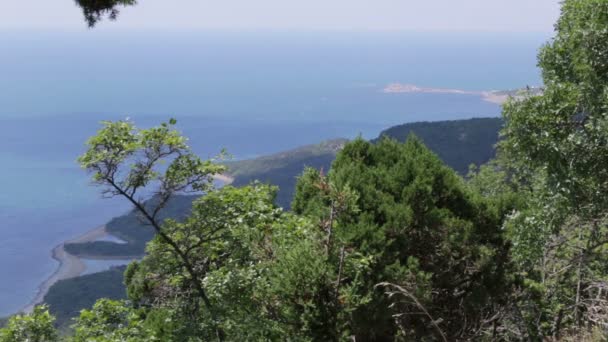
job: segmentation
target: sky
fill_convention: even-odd
[[[256,30],[260,29],[283,30],[387,30],[442,31],[539,32],[551,32],[559,13],[559,0],[139,0],[137,6],[123,10],[117,22],[100,24],[100,30],[113,29],[142,30],[150,29],[177,30],[205,29]],[[80,11],[73,0],[0,0],[0,29],[8,30],[19,29],[39,29],[86,30]]]

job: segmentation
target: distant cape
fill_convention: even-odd
[[[447,94],[473,95],[480,96],[485,101],[498,104],[503,104],[510,98],[522,98],[527,95],[532,95],[532,96],[541,94],[543,89],[540,87],[528,87],[519,89],[509,90],[472,91],[459,89],[441,88],[423,87],[411,84],[396,83],[392,83],[380,90],[384,93],[388,94],[411,93],[424,93]]]

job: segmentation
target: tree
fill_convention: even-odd
[[[74,330],[74,334],[70,341],[75,342],[87,342],[91,341],[102,342],[106,342],[127,341],[131,342],[150,341],[162,341],[145,327],[142,314],[121,302],[104,299],[100,299],[95,304],[91,310],[83,310],[73,326]]]
[[[500,224],[503,214],[484,199],[469,190],[455,172],[447,167],[415,137],[410,137],[405,144],[386,138],[374,144],[358,139],[346,145],[338,155],[329,174],[329,182],[338,189],[348,189],[356,195],[356,211],[337,217],[333,233],[335,241],[350,254],[359,254],[370,265],[354,278],[347,276],[342,279],[342,286],[349,287],[361,301],[351,309],[342,326],[358,340],[382,340],[393,339],[404,334],[408,338],[421,339],[438,337],[438,329],[450,339],[470,338],[481,330],[486,318],[493,316],[492,303],[499,301],[508,286],[505,275],[508,269],[507,249],[500,233]],[[317,183],[318,175],[305,173],[298,185],[293,207],[295,213],[320,217],[321,221],[327,217],[327,200]],[[386,297],[383,290],[377,287],[378,283],[393,283],[407,290],[416,301],[398,301]],[[430,315],[419,315],[421,305]],[[404,332],[399,327],[408,327]]]
[[[212,192],[195,201],[191,215],[185,222],[166,222],[167,230],[171,238],[190,253],[196,269],[206,269],[205,287],[220,317],[221,327],[228,340],[274,340],[288,338],[292,340],[337,340],[341,337],[338,316],[345,312],[354,298],[348,296],[349,287],[341,285],[341,279],[356,278],[356,273],[363,267],[357,254],[344,256],[344,250],[332,243],[330,222],[325,220],[317,225],[306,218],[283,212],[273,204],[275,189],[266,185],[256,184],[239,188],[228,186]],[[126,274],[129,296],[136,305],[156,311],[156,316],[162,311],[170,321],[180,323],[172,327],[164,325],[172,340],[203,339],[210,334],[204,329],[211,318],[192,309],[192,303],[197,294],[177,266],[179,262],[167,249],[161,239],[157,238],[149,244],[147,256],[140,262],[131,265]],[[336,218],[346,209],[343,193],[331,190],[327,196],[335,199],[334,214]]]
[[[165,223],[166,233],[187,255],[195,270],[205,275],[204,284],[210,301],[214,303],[214,310],[220,317],[217,321],[227,339],[236,340],[248,333],[254,336],[271,327],[259,311],[259,303],[254,300],[257,295],[253,292],[261,274],[268,251],[264,249],[275,224],[280,221],[281,211],[273,205],[274,188],[259,185],[236,188],[228,186],[208,193],[194,202],[191,215],[183,223],[170,220]],[[157,311],[156,316],[162,310],[169,319],[180,323],[167,329],[174,340],[186,340],[190,338],[205,340],[214,333],[208,329],[214,319],[210,314],[199,311],[196,306],[198,293],[180,267],[181,261],[158,235],[148,246],[146,256],[141,262],[130,265],[126,273],[129,296],[136,305]]]
[[[503,113],[506,123],[502,133],[504,138],[500,145],[516,174],[530,190],[528,207],[515,213],[506,225],[514,245],[513,256],[526,276],[520,304],[527,308],[524,313],[529,323],[528,334],[534,337],[553,335],[557,337],[570,327],[579,329],[587,325],[603,326],[608,320],[608,310],[604,289],[607,285],[606,253],[608,246],[608,222],[606,218],[608,182],[608,58],[605,51],[608,44],[608,2],[601,0],[567,0],[562,3],[561,15],[556,25],[556,36],[540,50],[539,61],[545,86],[544,93],[538,96],[529,96],[522,100],[512,100],[505,105]]]
[[[108,197],[121,196],[128,200],[140,213],[144,222],[152,226],[161,242],[177,261],[177,267],[185,273],[185,277],[196,293],[195,308],[201,301],[210,316],[218,339],[223,341],[223,333],[219,325],[215,309],[208,296],[203,284],[206,269],[197,269],[188,250],[183,248],[168,231],[170,227],[163,224],[159,217],[159,213],[174,196],[183,193],[202,193],[214,190],[213,176],[224,171],[224,167],[211,160],[203,161],[190,151],[185,140],[172,126],[177,122],[173,120],[158,127],[147,129],[137,129],[130,121],[104,122],[103,128],[87,142],[88,150],[79,159],[80,164],[93,175],[93,182],[103,188],[102,193]],[[146,190],[153,193],[155,199],[150,205],[146,205],[143,196]]]
[[[49,312],[47,306],[36,306],[31,314],[23,315],[17,315],[10,318],[5,328],[0,329],[0,342],[55,342],[59,341],[58,334],[53,325],[55,318]]]
[[[608,199],[603,195],[608,189],[608,116],[605,109],[608,102],[608,58],[604,52],[608,43],[608,3],[601,0],[570,0],[563,3],[561,16],[556,26],[556,37],[541,49],[539,56],[539,65],[542,69],[545,89],[541,96],[532,96],[520,101],[513,100],[507,103],[503,113],[506,123],[502,133],[505,138],[500,147],[514,163],[518,163],[522,171],[524,165],[529,169],[546,171],[546,183],[553,193],[564,197],[573,208],[577,207],[578,213],[587,216],[596,215],[608,206]]]
[[[94,27],[105,15],[111,20],[116,20],[119,14],[119,7],[133,6],[133,5],[137,4],[137,0],[76,0],[77,5],[81,7],[86,21],[89,27]]]

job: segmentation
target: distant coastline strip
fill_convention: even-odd
[[[223,183],[223,185],[227,185],[231,184],[234,180],[235,179],[231,176],[227,174],[217,174],[213,176],[214,179]]]
[[[60,280],[68,279],[80,276],[86,271],[86,266],[82,259],[65,251],[64,246],[67,243],[80,243],[96,241],[109,235],[106,230],[105,226],[100,226],[74,239],[69,240],[56,246],[52,251],[52,258],[58,261],[59,265],[55,272],[39,286],[37,293],[33,300],[20,311],[27,313],[31,312],[35,306],[43,302],[44,298],[52,286]]]
[[[388,94],[409,93],[444,94],[448,94],[471,95],[480,96],[484,101],[501,105],[506,102],[509,98],[520,98],[526,94],[535,95],[542,91],[542,89],[537,87],[528,88],[525,90],[521,89],[506,91],[497,91],[493,90],[489,91],[471,91],[458,89],[440,88],[421,87],[413,84],[391,83],[381,90],[382,92]]]
[[[42,303],[46,295],[52,286],[61,280],[73,278],[80,276],[86,271],[86,265],[82,259],[101,260],[123,260],[130,257],[114,256],[116,257],[102,257],[93,255],[84,257],[78,257],[67,252],[64,247],[67,243],[83,243],[97,241],[112,235],[107,232],[105,225],[96,228],[76,238],[64,242],[54,247],[51,253],[52,258],[59,262],[59,265],[55,272],[39,286],[35,297],[31,302],[20,311],[27,313],[32,312],[35,306]],[[224,186],[231,184],[235,179],[227,174],[219,174],[213,176],[216,180],[222,182]]]

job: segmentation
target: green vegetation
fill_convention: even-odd
[[[232,185],[237,186],[243,186],[251,183],[257,181],[274,185],[279,188],[277,195],[276,201],[278,205],[286,209],[290,208],[290,203],[293,197],[297,177],[305,167],[309,167],[320,169],[329,170],[330,166],[339,150],[343,147],[347,140],[343,139],[337,139],[314,145],[310,145],[268,156],[247,160],[226,163],[229,175],[234,178]]]
[[[448,165],[463,175],[467,174],[470,164],[481,165],[490,160],[495,154],[494,146],[498,140],[498,132],[503,122],[498,117],[478,119],[432,122],[411,123],[392,127],[382,132],[380,136],[387,136],[404,142],[410,134],[415,134]],[[328,171],[337,154],[346,143],[346,139],[336,139],[275,154],[247,160],[224,163],[228,168],[227,174],[234,178],[233,186],[244,186],[256,181],[277,186],[276,203],[288,211],[290,207],[298,175],[307,167]],[[144,254],[145,246],[154,236],[154,230],[142,221],[136,209],[128,214],[115,218],[106,225],[107,231],[128,243],[122,244],[104,241],[66,244],[65,248],[71,254],[84,257],[89,256],[140,256]],[[180,220],[189,214],[192,202],[197,196],[174,196],[160,212],[161,219],[172,218]]]
[[[6,324],[5,328],[0,329],[0,342],[54,342],[59,341],[59,336],[53,325],[55,319],[49,312],[47,306],[39,306],[34,309],[32,313],[27,315],[16,315],[10,318]]]
[[[392,127],[382,132],[380,136],[387,136],[405,142],[410,134],[415,134],[448,165],[463,175],[467,173],[471,164],[482,165],[495,156],[494,146],[498,140],[498,132],[504,122],[498,118],[483,118],[478,119],[432,122],[411,123]],[[337,154],[346,143],[346,139],[336,139],[275,154],[248,160],[227,162],[228,174],[234,178],[233,186],[244,186],[256,181],[277,186],[276,204],[288,211],[293,198],[298,175],[307,167],[328,171]],[[89,256],[129,256],[138,257],[144,254],[146,244],[154,237],[154,230],[142,220],[136,209],[129,214],[115,218],[106,225],[108,231],[128,243],[122,244],[104,241],[66,244],[65,248],[71,254],[84,257]],[[172,218],[180,220],[189,214],[192,202],[197,196],[174,196],[159,213],[160,219]]]
[[[117,300],[121,300],[126,299],[126,289],[124,285],[124,273],[126,266],[122,267],[114,267],[107,271],[86,275],[79,277],[63,280],[56,283],[44,298],[44,302],[50,309],[51,314],[57,318],[56,323],[60,330],[67,331],[70,325],[73,323],[71,319],[78,316],[83,309],[91,308],[99,298],[107,298]]]
[[[293,205],[295,213],[316,218],[327,233],[327,244],[335,249],[332,262],[337,263],[339,259],[364,257],[368,263],[356,274],[344,274],[344,286],[349,290],[344,294],[363,300],[351,306],[337,307],[337,311],[349,312],[348,317],[337,316],[339,331],[360,340],[391,340],[400,335],[405,335],[414,340],[446,336],[451,340],[472,338],[478,330],[478,318],[506,293],[508,262],[506,244],[501,235],[500,222],[510,208],[508,204],[501,206],[474,193],[454,171],[447,167],[415,137],[411,137],[403,144],[388,138],[383,138],[374,145],[359,139],[347,145],[337,158],[326,181],[318,172],[309,169],[301,178]],[[347,214],[340,211],[340,201],[326,195],[319,185],[328,182],[330,190],[341,189],[358,195],[353,207],[357,209]],[[391,292],[395,287],[403,291],[403,296],[386,296],[385,291]],[[448,317],[439,328],[433,326],[433,320]],[[426,315],[410,315],[422,309],[426,310]],[[328,219],[335,221],[333,229]]]
[[[290,208],[299,175],[305,167],[328,171],[337,154],[348,141],[344,139],[339,139],[302,147],[296,149],[254,159],[225,163],[229,169],[228,174],[234,178],[233,186],[241,187],[256,181],[277,186],[275,201],[279,206],[286,209]],[[63,325],[81,309],[90,307],[95,300],[101,298],[122,299],[124,295],[124,288],[116,270],[109,270],[96,275],[66,280],[52,287],[45,302],[49,304],[59,323]],[[486,143],[487,155],[494,155],[492,146],[497,140],[497,131],[503,121],[499,119],[475,119],[445,122],[405,124],[388,129],[382,134],[404,141],[412,132],[428,140],[440,137],[442,131],[446,137],[463,135],[472,136],[480,141],[472,143],[467,139],[451,144],[444,143],[434,144],[435,152],[445,155],[440,149],[455,146],[461,150],[465,150],[464,144],[479,146]],[[114,257],[121,256],[141,257],[144,253],[145,246],[154,236],[154,230],[144,222],[136,209],[128,214],[111,220],[106,226],[109,232],[127,242],[127,245],[101,241],[95,242],[66,244],[65,248],[71,254],[83,257],[90,256]],[[190,214],[192,203],[198,196],[174,196],[160,212],[162,219],[173,218],[181,221]],[[465,156],[462,165],[488,160],[470,153]],[[494,134],[494,139],[483,140],[484,134],[471,132],[487,129],[489,135]],[[106,283],[108,291],[96,291]],[[71,289],[89,289],[85,291],[71,291]],[[153,200],[145,206],[152,207]]]
[[[237,188],[230,186],[212,190],[208,167],[217,167],[209,163],[197,161],[185,151],[180,139],[165,125],[152,130],[137,130],[127,122],[108,123],[92,141],[90,150],[81,160],[93,171],[99,184],[132,201],[159,233],[147,246],[147,254],[142,261],[131,265],[126,272],[127,293],[135,306],[130,307],[114,302],[101,301],[89,312],[83,312],[76,326],[76,340],[109,335],[141,339],[158,337],[162,340],[208,340],[279,339],[288,336],[296,340],[337,340],[353,336],[359,339],[385,339],[407,333],[413,336],[435,335],[435,330],[422,328],[428,323],[426,317],[416,322],[421,326],[419,331],[408,331],[406,322],[395,324],[390,310],[391,300],[380,287],[411,278],[426,279],[426,292],[417,291],[431,304],[434,297],[442,303],[428,315],[457,312],[468,318],[475,317],[489,305],[492,298],[502,296],[504,254],[499,223],[502,211],[490,201],[470,191],[462,180],[413,137],[403,144],[385,138],[375,145],[360,139],[346,145],[328,176],[309,168],[299,180],[294,201],[294,213],[287,213],[274,206],[275,188],[258,184]],[[141,179],[160,182],[158,193],[195,186],[206,190],[206,195],[195,200],[190,216],[184,221],[167,220],[162,224],[154,221],[163,201],[146,206],[130,197],[138,187],[148,185]],[[169,155],[173,150],[189,157],[187,163],[174,158],[164,174],[155,169],[159,154]],[[451,300],[451,293],[464,291],[472,306],[461,313],[460,300]],[[150,158],[136,161],[139,166],[120,173],[123,164],[130,165],[130,157],[144,154]],[[111,329],[104,315],[126,327],[134,327],[124,331]],[[441,253],[431,260],[423,254],[441,246]],[[446,332],[458,336],[465,334],[456,324]],[[432,279],[430,274],[449,268],[442,278]],[[374,204],[393,197],[392,204],[379,208]],[[471,260],[476,267],[460,262],[463,258]],[[138,153],[152,145],[153,152]],[[464,281],[450,282],[451,276]]]
[[[433,122],[410,123],[389,128],[381,133],[379,137],[388,136],[404,143],[410,134],[415,134],[449,166],[453,168],[462,175],[466,175],[471,164],[480,165],[486,163],[495,156],[495,146],[498,141],[498,133],[504,122],[499,118],[481,118],[477,119]],[[227,163],[229,173],[234,179],[232,185],[237,186],[247,185],[254,181],[258,181],[278,186],[277,205],[289,210],[294,193],[297,176],[307,167],[328,171],[338,152],[347,141],[342,139],[325,142],[254,159]],[[373,140],[378,142],[381,138]]]
[[[608,339],[608,163],[608,55],[608,2],[601,0],[565,0],[555,38],[540,51],[539,60],[546,86],[543,93],[510,100],[504,107],[505,124],[496,159],[472,171],[466,180],[446,165],[414,135],[401,142],[385,136],[372,144],[359,138],[343,146],[328,172],[307,168],[298,179],[290,213],[275,205],[276,187],[257,183],[239,187],[213,188],[212,175],[225,171],[223,166],[193,156],[171,123],[141,131],[128,122],[107,123],[89,142],[89,150],[80,160],[106,194],[121,196],[130,201],[156,233],[142,260],[131,264],[124,273],[128,301],[99,300],[76,319],[72,341],[277,341],[544,341],[604,341]],[[53,319],[43,306],[30,315],[13,317],[0,332],[0,341],[55,341],[57,335],[52,328]],[[194,200],[190,214],[182,220],[160,220],[158,213],[174,195],[196,191],[206,194]],[[133,196],[144,188],[153,188],[158,198],[146,204]]]
[[[504,114],[507,124],[503,132],[505,138],[500,147],[504,153],[503,166],[512,173],[527,201],[526,205],[504,224],[513,243],[512,257],[522,281],[514,290],[512,302],[522,310],[521,325],[522,334],[535,340],[547,335],[558,338],[574,331],[587,332],[597,329],[605,338],[608,321],[607,299],[608,277],[608,199],[605,195],[608,190],[608,115],[606,111],[608,100],[608,59],[605,52],[608,45],[608,2],[597,0],[572,0],[563,2],[561,16],[556,26],[557,36],[540,50],[539,61],[546,87],[542,96],[532,96],[520,101],[512,101],[505,106]]]

